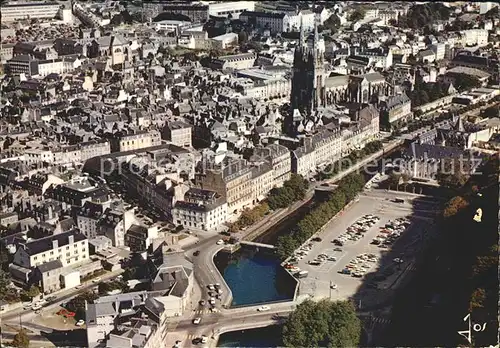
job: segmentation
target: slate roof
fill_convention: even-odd
[[[56,240],[58,243],[58,247],[65,246],[69,244],[69,236],[74,236],[74,243],[76,243],[85,240],[86,238],[83,234],[75,230],[66,232],[43,238],[34,240],[24,244],[26,252],[30,255],[35,255],[43,252],[48,251],[53,249],[53,244],[52,242]]]
[[[41,273],[45,273],[53,270],[58,269],[63,267],[62,262],[58,259],[56,260],[50,261],[42,264],[37,267],[38,269]]]

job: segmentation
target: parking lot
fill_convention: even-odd
[[[377,275],[378,279],[373,287],[381,290],[390,288],[402,272],[413,267],[413,256],[422,239],[421,234],[430,224],[436,212],[436,201],[425,197],[414,209],[413,200],[419,196],[410,194],[381,190],[365,191],[356,203],[326,226],[323,232],[311,240],[303,255],[295,258],[293,273],[302,272],[298,296],[309,295],[316,297],[329,297],[333,299],[345,299],[357,292],[364,279],[368,276]],[[350,274],[341,274],[347,267],[351,270]],[[394,228],[385,229],[389,222],[393,223]],[[380,242],[371,244],[378,236]]]

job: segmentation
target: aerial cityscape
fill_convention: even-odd
[[[498,2],[229,1],[125,0],[2,0],[1,4],[0,59],[0,347],[178,348],[209,347],[494,347],[499,343],[499,292],[500,7]]]

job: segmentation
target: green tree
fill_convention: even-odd
[[[21,348],[28,348],[30,345],[30,340],[28,335],[26,329],[20,329],[16,335],[14,337],[12,344],[13,346]]]
[[[361,335],[361,323],[351,302],[346,301],[338,302],[334,302],[327,300],[322,300],[318,302],[314,302],[310,300],[309,299],[297,306],[296,310],[290,314],[283,328],[283,341],[285,346],[290,347],[358,347]]]
[[[360,10],[356,10],[352,12],[349,17],[349,21],[354,22],[361,20],[365,17],[365,15],[364,11]]]
[[[454,86],[460,91],[469,90],[475,88],[482,86],[481,85],[480,81],[476,78],[470,75],[464,74],[458,74],[454,75]]]
[[[500,117],[500,106],[498,105],[494,105],[492,106],[487,108],[483,110],[482,115],[484,117],[489,118]]]
[[[449,218],[454,216],[460,211],[468,206],[470,204],[461,196],[456,196],[446,203],[445,208],[443,212],[443,216],[446,218]]]
[[[67,309],[75,313],[75,319],[79,320],[80,319],[85,319],[86,306],[85,304],[86,302],[90,304],[94,302],[99,296],[99,295],[89,291],[76,296],[67,303],[66,308]]]
[[[32,299],[40,294],[40,291],[38,287],[34,285],[30,285],[32,286],[27,290],[23,292],[23,296],[27,298]]]
[[[473,312],[471,311],[477,308],[483,308],[486,296],[486,294],[485,289],[479,288],[475,289],[471,296],[471,298],[469,306],[469,312]]]
[[[453,189],[457,189],[463,186],[467,181],[470,175],[471,171],[471,165],[468,161],[453,159],[444,160],[441,164],[437,174],[436,179],[441,186]]]

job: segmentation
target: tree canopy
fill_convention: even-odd
[[[365,184],[364,177],[358,173],[353,173],[341,179],[338,184],[338,188],[333,192],[328,200],[317,205],[298,223],[296,228],[292,230],[289,234],[279,237],[276,243],[277,253],[279,257],[283,260],[292,255],[295,250],[315,233],[333,217],[362,190]]]
[[[434,23],[439,20],[443,20],[447,21],[451,14],[451,9],[445,6],[444,4],[435,2],[430,2],[432,3],[418,4],[411,7],[406,15],[399,18],[399,26],[416,29],[420,29],[425,27],[430,26]]]
[[[14,338],[12,342],[12,346],[22,348],[28,348],[30,345],[30,340],[28,335],[26,329],[20,329],[18,333],[14,336]]]
[[[349,21],[354,22],[361,20],[365,17],[365,15],[364,11],[360,10],[356,10],[352,12],[349,17]]]
[[[297,174],[291,174],[290,179],[285,182],[282,188],[276,188],[272,189],[269,195],[268,200],[269,207],[274,210],[287,207],[296,202],[300,200],[304,199],[308,186],[308,182],[301,176]]]
[[[88,291],[77,296],[72,299],[67,303],[66,308],[71,311],[75,312],[75,319],[85,319],[85,313],[86,311],[85,306],[85,302],[92,303],[100,296],[92,292]]]
[[[334,302],[327,300],[322,300],[318,302],[314,302],[309,299],[297,306],[296,310],[290,314],[283,328],[283,341],[286,347],[358,347],[361,335],[361,323],[351,302],[346,301],[338,302]]]
[[[465,74],[454,74],[454,86],[460,91],[469,90],[475,88],[482,86],[481,85],[480,81],[476,78],[472,76]]]
[[[331,31],[331,32],[335,32],[341,25],[341,23],[340,18],[336,15],[338,14],[333,14],[323,23],[323,27],[326,29],[332,30]]]

